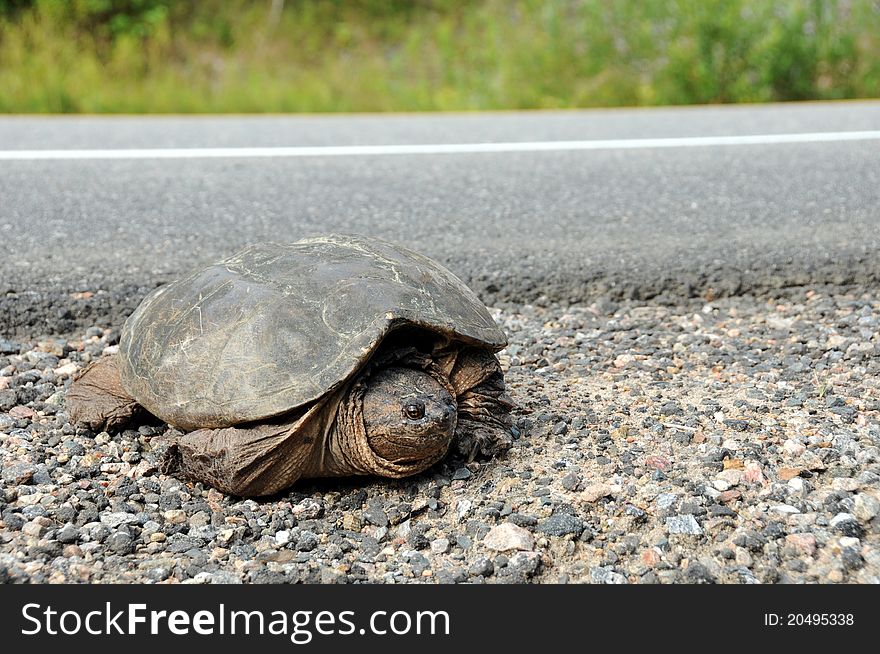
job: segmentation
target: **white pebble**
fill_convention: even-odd
[[[497,551],[522,550],[532,550],[535,544],[532,534],[523,528],[511,523],[507,522],[492,528],[484,538],[483,543],[486,548]]]
[[[776,511],[781,513],[792,514],[796,514],[801,512],[795,507],[787,504],[781,504],[770,507],[770,510]]]
[[[431,542],[430,546],[432,553],[437,554],[442,554],[446,552],[449,548],[450,543],[448,539],[444,538],[440,538]]]

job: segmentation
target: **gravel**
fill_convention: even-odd
[[[158,464],[171,429],[157,421],[118,433],[94,433],[69,423],[63,399],[72,374],[92,360],[117,350],[118,330],[94,326],[82,334],[33,341],[0,339],[0,577],[13,582],[352,583],[557,583],[879,583],[880,572],[880,298],[874,290],[796,288],[775,299],[744,296],[679,302],[602,301],[589,305],[500,307],[493,312],[512,340],[500,356],[516,408],[513,448],[495,461],[448,459],[422,475],[402,480],[356,479],[307,481],[272,499],[245,500],[161,474]]]

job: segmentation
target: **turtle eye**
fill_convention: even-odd
[[[406,417],[412,420],[418,420],[425,416],[425,408],[423,403],[419,402],[410,402],[404,406],[404,413]]]

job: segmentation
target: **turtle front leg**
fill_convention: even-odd
[[[185,434],[168,450],[163,471],[170,474],[178,473],[184,477],[208,484],[226,493],[243,497],[272,495],[292,485],[301,477],[316,447],[321,445],[320,439],[311,433],[310,427],[315,411],[309,411],[304,415],[246,426],[212,429],[202,429]]]
[[[457,393],[458,419],[455,436],[455,446],[458,452],[472,460],[479,453],[485,456],[493,456],[509,449],[512,443],[511,427],[513,423],[510,414],[515,405],[507,393],[500,363],[493,354],[481,349],[467,348],[458,353],[449,378]]]
[[[117,356],[111,355],[100,359],[91,363],[75,377],[67,392],[66,402],[71,422],[84,424],[94,431],[123,429],[144,412],[141,406],[126,392],[121,383]]]

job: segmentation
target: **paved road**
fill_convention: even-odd
[[[441,115],[286,117],[48,118],[7,117],[0,120],[0,335],[29,336],[66,332],[94,322],[118,322],[147,289],[196,264],[230,253],[247,241],[290,240],[327,231],[362,232],[404,242],[448,264],[491,302],[588,301],[599,297],[722,294],[808,283],[878,282],[880,272],[880,140],[668,147],[645,147],[529,152],[349,156],[90,159],[1,160],[8,151],[156,148],[228,148],[617,140],[880,130],[880,102],[635,110]],[[77,291],[98,292],[89,299],[73,299]]]

